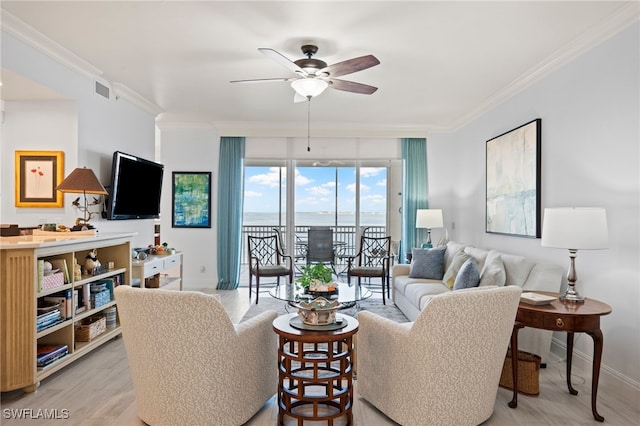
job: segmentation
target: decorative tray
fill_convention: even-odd
[[[534,305],[542,305],[549,304],[558,298],[546,295],[533,292],[526,292],[521,294],[520,301],[527,304]]]
[[[289,324],[293,327],[297,329],[315,331],[332,331],[340,329],[344,327],[348,324],[347,320],[340,317],[334,322],[329,324],[321,325],[317,325],[305,324],[299,316],[294,316],[289,320]]]

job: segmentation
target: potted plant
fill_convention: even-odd
[[[333,292],[336,290],[336,286],[333,282],[332,269],[322,263],[318,263],[314,265],[307,265],[302,267],[302,276],[295,281],[299,284],[305,289],[305,292]]]

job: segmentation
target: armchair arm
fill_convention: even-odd
[[[359,327],[357,342],[358,388],[360,394],[375,405],[376,401],[385,399],[387,395],[401,395],[405,393],[400,389],[406,382],[401,376],[406,368],[397,359],[406,355],[406,347],[409,342],[408,337],[413,323],[399,323],[367,311],[360,311],[358,315]]]
[[[277,339],[272,327],[273,322],[278,315],[275,310],[269,310],[234,326],[239,341],[237,357],[241,359],[237,379],[242,389],[256,396],[255,400],[259,400],[264,396],[268,397],[276,392],[277,378],[277,369],[273,366],[277,365]],[[252,400],[245,394],[241,400],[246,401]]]

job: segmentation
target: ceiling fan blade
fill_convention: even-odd
[[[305,77],[309,74],[292,61],[280,53],[272,49],[268,48],[259,48],[258,50],[270,58],[274,60],[282,65],[286,68],[299,75]]]
[[[329,87],[339,90],[361,94],[372,94],[378,90],[378,88],[373,86],[363,84],[350,81],[335,79],[328,79],[326,80],[329,84]]]
[[[380,62],[374,55],[366,55],[361,57],[355,58],[334,64],[324,68],[316,73],[319,77],[326,74],[330,77],[337,77],[370,68],[379,64]]]
[[[254,83],[275,82],[287,82],[292,81],[298,79],[296,77],[292,77],[290,78],[273,78],[257,79],[237,80],[233,80],[229,82],[231,83]]]

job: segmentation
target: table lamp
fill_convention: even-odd
[[[422,244],[422,248],[432,248],[431,235],[431,228],[443,228],[443,217],[441,209],[418,209],[416,212],[416,228],[427,228],[427,240],[426,244]]]
[[[83,218],[78,218],[72,230],[80,230],[84,227],[90,230],[91,226],[89,224],[92,215],[88,207],[87,194],[107,195],[108,193],[99,181],[93,171],[85,167],[75,169],[57,186],[57,190],[64,193],[78,193],[83,194],[84,200],[84,207],[79,204],[78,199],[74,204],[83,214]],[[92,205],[98,204],[100,201],[92,203]]]
[[[545,208],[544,215],[541,246],[569,249],[570,265],[567,277],[568,285],[566,292],[559,299],[566,303],[583,303],[585,298],[576,291],[575,286],[577,275],[575,268],[575,258],[579,249],[603,249],[608,247],[608,232],[606,216],[606,210],[602,208],[588,207],[582,208],[572,207],[564,208]]]

